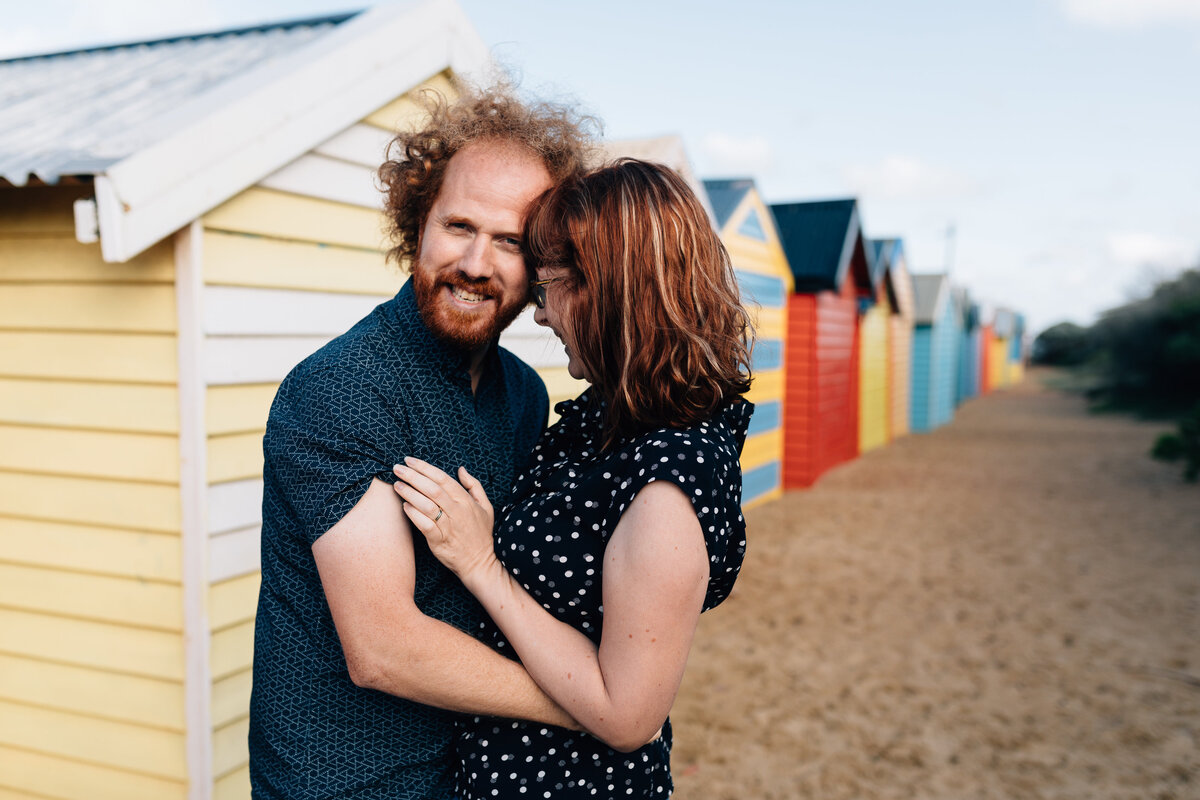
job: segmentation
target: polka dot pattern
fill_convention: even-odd
[[[739,400],[716,418],[687,429],[659,429],[622,441],[607,451],[600,451],[603,408],[585,393],[579,399],[558,404],[559,422],[547,431],[533,451],[529,469],[518,477],[510,504],[501,510],[495,534],[495,551],[508,570],[546,610],[599,643],[603,618],[601,572],[604,550],[623,512],[642,488],[656,479],[673,482],[689,497],[705,536],[710,563],[705,611],[727,598],[740,569],[746,546],[744,520],[740,511],[741,475],[738,458],[753,405]],[[577,798],[668,797],[673,789],[669,766],[672,735],[669,721],[661,738],[631,753],[619,753],[588,734],[521,721],[477,717],[458,742],[461,765],[455,782],[463,798]],[[512,657],[511,648],[490,620],[480,625],[485,640]]]

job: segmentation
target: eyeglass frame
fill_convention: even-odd
[[[529,285],[531,290],[531,299],[534,305],[539,309],[546,309],[546,292],[545,287],[550,284],[568,277],[565,274],[554,277],[542,280],[531,281]]]

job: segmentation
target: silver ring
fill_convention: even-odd
[[[444,510],[439,508],[438,514],[433,518],[433,523],[437,523],[444,514]]]

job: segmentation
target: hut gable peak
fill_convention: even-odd
[[[869,287],[869,257],[865,247],[856,199],[847,199],[772,204],[770,208],[794,278],[796,292],[811,292],[836,289],[842,285],[848,275],[852,275],[859,290]]]
[[[68,174],[94,180],[95,199],[90,208],[106,262],[125,261],[447,68],[458,75],[475,72],[488,62],[488,50],[454,0],[426,0],[372,8],[366,12],[1,61],[0,130],[18,130],[16,138],[0,135],[0,184],[55,183]],[[396,48],[399,40],[414,42],[412,47]]]
[[[948,276],[944,274],[918,274],[912,276],[912,280],[915,310],[915,323],[921,325],[932,325],[940,321],[944,312],[946,303],[950,301],[950,284]]]

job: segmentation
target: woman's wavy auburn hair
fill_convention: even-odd
[[[626,158],[549,190],[534,205],[527,219],[525,237],[528,263],[534,268],[566,268],[567,315],[574,352],[606,407],[604,448],[620,438],[661,427],[686,427],[702,422],[748,391],[751,381],[750,354],[754,330],[742,304],[730,259],[694,192],[674,171],[664,165]]]
[[[488,140],[521,145],[540,158],[555,184],[580,175],[587,167],[599,126],[594,118],[580,114],[571,106],[547,102],[526,102],[517,97],[514,86],[505,79],[486,89],[460,84],[458,98],[452,101],[435,91],[427,90],[419,97],[429,117],[420,130],[399,132],[388,145],[386,159],[377,173],[386,195],[385,210],[394,244],[388,256],[400,265],[411,264],[417,253],[421,229],[439,193],[449,161],[462,148],[475,142]]]

